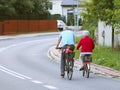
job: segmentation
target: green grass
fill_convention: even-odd
[[[100,64],[98,65],[108,66],[109,67],[120,71],[120,51],[112,50],[112,48],[110,47],[100,46],[96,46],[96,47],[93,53],[93,63]]]
[[[120,51],[114,50],[113,51],[111,47],[104,46],[100,46],[96,45],[92,55],[93,63],[100,65],[106,66],[112,68],[116,70],[119,70],[120,72]],[[80,52],[79,50],[75,50],[75,58],[77,58],[78,60]]]

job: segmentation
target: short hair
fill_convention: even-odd
[[[89,36],[90,34],[88,30],[85,30],[84,35],[85,36]]]

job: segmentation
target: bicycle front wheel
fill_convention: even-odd
[[[71,80],[73,75],[73,64],[74,64],[73,60],[69,60],[69,62],[67,59],[67,76],[69,80]]]

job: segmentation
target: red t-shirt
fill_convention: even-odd
[[[81,39],[78,43],[77,45],[77,49],[79,49],[81,46],[81,52],[92,52],[95,46],[94,43],[93,39],[88,36],[86,36],[82,38]]]

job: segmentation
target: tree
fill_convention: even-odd
[[[15,15],[16,13],[15,9],[12,4],[16,1],[14,0],[0,0],[0,17],[3,17],[3,19],[6,17],[10,17]]]
[[[48,5],[49,1],[47,0],[16,0],[16,2],[14,4],[16,10],[18,14],[24,16],[24,15],[28,17],[32,17],[33,19],[37,18],[35,19],[44,19],[48,16],[46,15],[49,15],[48,9]]]
[[[33,2],[30,0],[16,0],[14,3],[14,7],[17,13],[18,14],[22,14],[31,13],[31,11],[34,7]]]
[[[50,4],[49,0],[32,0],[34,5],[34,8],[32,10],[32,14],[34,14],[38,16],[42,19],[43,19],[51,14],[48,12],[49,2]]]
[[[114,30],[117,26],[117,28],[120,27],[120,15],[119,17],[120,13],[120,0],[91,0],[91,5],[89,8],[88,6],[86,10],[87,10],[91,11],[84,15],[85,16],[86,14],[87,17],[90,16],[92,17],[93,16],[95,17],[92,19],[99,21],[100,20],[105,22],[107,26],[108,25],[112,26],[112,46],[114,49]],[[89,19],[88,20],[89,22]]]
[[[4,19],[8,19],[12,18],[10,17],[15,18],[15,15],[18,19],[20,17],[22,19],[27,19],[32,17],[32,19],[46,19],[50,13],[48,12],[49,0],[0,0],[0,16]]]
[[[91,2],[84,2],[84,8],[83,6],[84,10],[81,14],[82,18],[82,21],[83,29],[85,29],[89,30],[91,34],[90,34],[93,39],[94,37],[94,31],[97,27],[98,18],[96,17],[96,13],[93,14],[93,13],[95,10],[96,9],[94,4],[91,0]]]
[[[15,0],[15,1],[13,5],[15,9],[16,13],[16,16],[21,19],[23,19],[24,17],[24,19],[28,17],[28,15],[31,15],[31,12],[34,7],[33,2],[30,0]]]
[[[120,0],[114,0],[114,13],[113,20],[116,22],[114,27],[119,28],[120,28]],[[120,32],[120,31],[119,30],[119,32]]]

